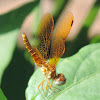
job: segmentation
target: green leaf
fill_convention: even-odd
[[[53,82],[53,86],[54,86],[60,89],[61,91],[57,94],[51,91],[55,96],[54,97],[50,96],[49,95],[45,89],[47,81],[44,84],[44,89],[47,95],[47,99],[45,96],[45,99],[60,100],[94,100],[99,100],[100,96],[100,62],[100,43],[96,43],[98,44],[92,44],[84,47],[76,54],[71,57],[65,58],[60,59],[60,60],[56,68],[57,68],[57,73],[63,73],[67,79],[66,84],[61,86],[55,86]],[[31,77],[29,81],[28,86],[26,90],[26,100],[37,100],[41,99],[42,100],[43,98],[39,92],[38,90],[38,86],[40,82],[44,79],[44,76],[40,70],[40,67]],[[42,91],[42,95],[43,93],[42,89],[40,89]],[[54,90],[56,90],[55,88]]]
[[[0,85],[1,83],[2,76],[4,72],[4,71],[8,65],[11,60],[14,50],[14,49],[16,45],[17,36],[18,36],[20,28],[25,18],[32,10],[38,3],[39,0],[38,1],[34,1],[33,3],[33,1],[20,7],[9,12],[5,14],[1,15],[0,16]]]
[[[2,76],[5,69],[9,63],[12,57],[14,49],[16,44],[16,38],[17,40],[16,36],[17,38],[17,33],[19,32],[17,28],[15,31],[14,29],[11,33],[11,31],[5,34],[0,34],[0,84],[1,82]]]
[[[57,95],[53,98],[50,100],[62,100],[60,99],[65,100],[65,99],[68,100],[99,100],[100,98],[100,93],[99,95],[100,91],[100,85],[99,87],[100,81],[100,72],[98,73],[97,73],[86,78],[76,83],[65,89],[59,94]]]
[[[100,43],[100,35],[95,37],[91,40],[90,44],[91,42],[91,44],[94,43]]]
[[[1,89],[0,90],[0,100],[7,100],[3,93]]]
[[[15,48],[15,50],[11,61],[9,65],[4,73],[3,77],[2,78],[1,86],[2,90],[6,96],[8,100],[25,100],[25,90],[27,86],[28,81],[30,77],[34,71],[34,67],[30,64],[30,62],[25,60],[24,55],[24,50],[18,49],[20,48]]]

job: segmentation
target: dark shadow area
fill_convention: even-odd
[[[25,90],[27,86],[29,78],[30,78],[34,71],[34,66],[32,66],[29,62],[25,60],[24,53],[25,52],[21,50],[17,48],[16,48],[11,62],[5,71],[2,79],[1,87],[4,93],[8,100],[25,100]]]

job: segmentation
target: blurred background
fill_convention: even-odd
[[[62,16],[67,12],[69,11],[73,13],[74,18],[74,22],[71,30],[66,41],[65,47],[66,45],[66,51],[63,57],[68,57],[73,55],[78,52],[78,50],[84,46],[89,44],[94,43],[100,42],[100,0],[0,0],[0,18],[2,18],[2,16],[7,16],[6,18],[8,21],[10,17],[11,18],[14,20],[16,20],[16,23],[20,23],[20,25],[13,23],[12,30],[16,28],[17,26],[18,25],[18,28],[19,30],[16,37],[16,44],[14,49],[12,52],[12,57],[8,64],[6,65],[5,69],[6,69],[3,74],[1,84],[1,88],[3,92],[8,99],[9,100],[25,100],[25,90],[27,86],[28,82],[29,79],[36,69],[30,55],[25,48],[22,38],[22,33],[26,33],[31,44],[33,44],[34,38],[36,33],[37,27],[39,23],[42,16],[47,12],[48,12],[53,16],[54,20],[55,27],[59,24],[59,20],[62,20]],[[10,15],[11,12],[17,12],[16,16],[14,16],[14,14],[9,17],[6,15]],[[3,24],[0,24],[2,27],[6,27],[6,22],[2,22],[4,23],[4,26],[1,25]],[[24,16],[24,15],[30,8],[31,10]],[[20,16],[24,19],[20,20],[19,21],[19,17]],[[3,34],[4,31],[1,31],[0,34]],[[24,8],[23,9],[23,10],[20,9]]]

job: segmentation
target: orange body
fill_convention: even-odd
[[[41,68],[42,64],[44,64],[45,61],[44,60],[42,56],[38,50],[35,46],[32,48],[25,33],[22,34],[22,35],[24,42],[24,43],[26,47],[26,48],[31,55],[33,59],[33,61],[34,61],[36,65],[40,65]]]
[[[46,85],[46,90],[49,90],[47,89],[49,84],[50,78],[52,81],[50,85],[49,88],[50,89],[54,91],[56,90],[51,89],[52,85],[52,83],[55,79],[55,84],[57,85],[61,85],[65,84],[66,80],[66,79],[63,74],[60,74],[56,75],[56,67],[55,67],[58,63],[60,56],[61,58],[65,51],[65,41],[72,26],[73,22],[73,16],[71,12],[69,12],[65,15],[64,15],[63,19],[58,26],[57,26],[55,31],[54,32],[55,34],[54,35],[52,34],[54,25],[54,21],[51,15],[48,13],[43,16],[39,25],[38,26],[36,37],[37,41],[38,41],[39,45],[35,46],[33,46],[33,49],[31,46],[26,35],[25,34],[24,32],[22,35],[26,48],[31,55],[36,65],[40,67],[42,72],[46,77],[40,84],[38,87],[38,90],[41,85],[43,90],[43,87],[43,83],[44,83],[46,79],[48,79],[47,86]],[[43,91],[45,95],[44,89]],[[48,58],[49,60],[49,61],[47,60]],[[52,40],[51,38],[52,36]]]
[[[46,61],[44,59],[41,54],[35,46],[32,48],[25,33],[22,34],[22,35],[24,42],[24,43],[26,47],[26,48],[31,55],[33,59],[33,60],[37,66],[41,67],[41,70],[46,77],[46,78],[50,79],[54,79],[55,77],[56,72],[55,67],[55,66],[50,64]]]

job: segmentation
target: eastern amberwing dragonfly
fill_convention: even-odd
[[[65,14],[65,15],[62,19],[58,26],[56,28],[54,32],[53,31],[54,23],[53,17],[48,13],[45,14],[42,18],[39,25],[38,26],[36,36],[37,41],[38,39],[38,44],[37,48],[34,44],[33,49],[29,42],[27,37],[25,33],[22,34],[22,35],[26,48],[31,55],[36,65],[40,67],[42,72],[45,76],[45,79],[39,84],[38,88],[38,90],[41,85],[42,87],[42,89],[45,95],[45,93],[43,89],[43,85],[46,79],[48,79],[47,85],[46,86],[46,90],[48,90],[48,88],[54,91],[55,90],[51,89],[54,80],[55,80],[55,84],[57,85],[61,85],[65,84],[66,80],[65,76],[61,73],[57,75],[56,74],[56,66],[59,60],[59,58],[61,58],[65,51],[65,42],[71,28],[73,23],[73,16],[71,12],[67,12],[67,14]],[[51,84],[49,86],[50,80],[52,80]],[[41,94],[42,94],[40,90],[39,90]],[[54,34],[52,34],[53,32]]]

